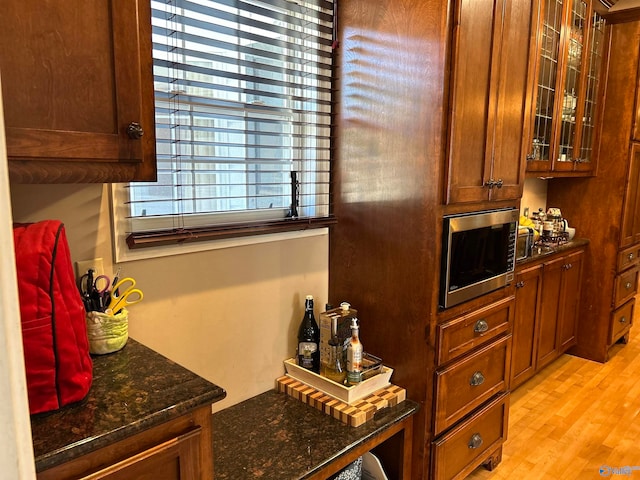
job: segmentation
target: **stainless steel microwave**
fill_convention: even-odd
[[[518,214],[518,210],[512,208],[445,216],[443,220],[442,251],[439,306],[446,308],[459,304],[505,286],[513,281],[514,275]]]

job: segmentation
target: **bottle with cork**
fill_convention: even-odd
[[[351,320],[351,337],[347,349],[347,385],[358,385],[362,380],[362,368],[363,346],[359,339],[359,332],[358,319],[354,317]]]
[[[312,371],[316,373],[320,373],[320,351],[319,347],[320,337],[320,330],[314,316],[314,301],[312,295],[307,295],[305,301],[305,313],[301,322],[298,333],[298,346],[297,350],[298,364],[302,367]]]

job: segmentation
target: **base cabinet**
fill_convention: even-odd
[[[192,412],[113,444],[38,473],[37,480],[61,480],[70,479],[95,480],[99,479],[118,480],[200,480],[211,479],[213,474],[213,462],[211,433],[211,406],[207,405]]]
[[[514,296],[510,295],[485,305],[481,301],[472,308],[456,313],[442,312],[443,320],[436,327],[437,345],[437,366],[434,378],[434,408],[431,477],[435,479],[463,478],[477,466],[485,463],[490,469],[497,465],[501,458],[501,448],[507,432],[508,403],[512,339],[511,330],[514,319]]]
[[[555,255],[542,263],[528,264],[516,272],[515,317],[513,335],[511,389],[516,388],[545,366],[576,344],[578,331],[578,311],[582,278],[582,268],[585,251],[584,248]]]
[[[515,304],[515,312],[513,328],[513,333],[510,386],[512,390],[534,375],[536,371],[536,361],[538,338],[537,319],[539,315],[541,301],[542,271],[543,267],[540,263],[516,273],[515,282],[516,289]]]

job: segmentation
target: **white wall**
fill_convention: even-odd
[[[312,237],[122,263],[122,274],[135,277],[145,296],[143,302],[130,308],[130,335],[134,338],[227,390],[227,399],[214,405],[215,411],[273,388],[275,379],[284,373],[282,361],[294,355],[298,324],[303,314],[304,295],[312,293],[316,298],[317,313],[328,300],[328,234]],[[73,261],[103,257],[107,274],[113,271],[107,185],[16,185],[10,186],[14,221],[32,221],[57,218],[65,223]]]

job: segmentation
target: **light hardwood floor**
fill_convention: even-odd
[[[511,394],[508,440],[503,445],[503,460],[492,473],[481,467],[473,472],[468,479],[580,479],[621,478],[640,479],[640,332],[637,326],[632,329],[629,345],[615,347],[616,352],[605,365],[565,354]],[[601,475],[599,469],[604,466],[613,468],[634,467],[628,475],[622,474]]]

